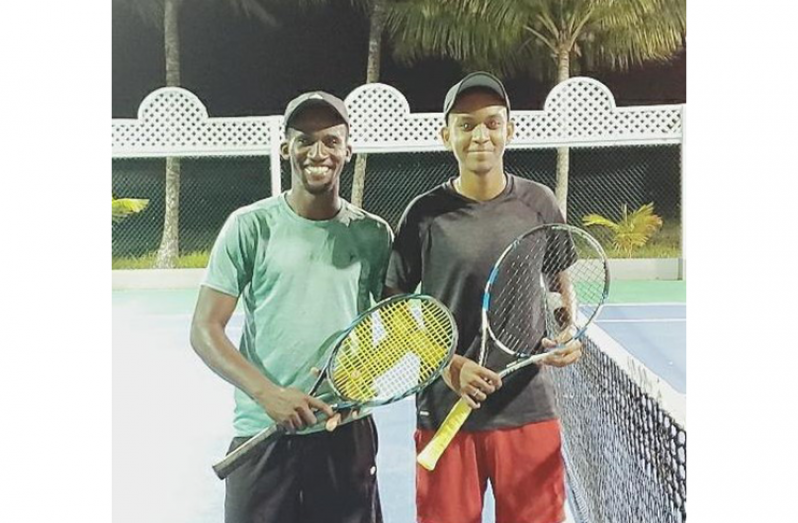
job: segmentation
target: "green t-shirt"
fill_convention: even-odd
[[[239,351],[272,381],[280,386],[309,391],[315,379],[310,373],[311,366],[321,367],[325,355],[322,344],[332,334],[347,327],[356,316],[380,298],[392,239],[391,229],[385,221],[344,201],[338,214],[330,220],[314,221],[300,217],[287,204],[284,193],[235,210],[226,221],[214,245],[203,285],[242,299],[245,318]],[[234,427],[237,436],[251,436],[273,423],[263,409],[242,391],[236,389]]]

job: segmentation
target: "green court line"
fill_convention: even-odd
[[[610,285],[609,303],[683,303],[686,301],[686,281],[612,281]]]
[[[197,298],[198,288],[185,289],[143,290],[117,290],[112,292],[112,302],[115,312],[128,311],[134,311],[140,314],[190,314],[193,310]],[[684,303],[686,299],[686,281],[612,281],[608,303]]]
[[[134,311],[139,314],[154,315],[187,314],[192,313],[200,288],[185,289],[131,290],[113,290],[112,295],[112,304],[114,311]]]

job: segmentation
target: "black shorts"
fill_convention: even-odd
[[[326,431],[300,436],[286,436],[266,445],[260,453],[226,478],[225,523],[383,523],[377,485],[376,467],[377,433],[371,416],[341,426],[331,433]],[[230,451],[242,444],[248,438],[234,438],[230,446]]]

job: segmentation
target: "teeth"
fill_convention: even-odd
[[[326,174],[329,170],[329,168],[325,167],[306,167],[306,171],[311,174],[317,175],[321,175]]]

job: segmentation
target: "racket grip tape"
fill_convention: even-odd
[[[268,442],[285,434],[286,430],[281,425],[272,425],[263,430],[229,453],[223,459],[213,466],[213,469],[219,479],[224,479],[237,469],[247,461],[255,457],[255,451]],[[329,417],[319,411],[316,415],[318,425],[326,422]]]
[[[226,455],[223,459],[213,466],[213,469],[219,479],[224,479],[235,470],[246,462],[254,457],[254,451],[269,440],[284,433],[285,429],[278,425],[273,425],[260,432]]]
[[[472,412],[472,409],[461,397],[449,413],[433,437],[417,457],[417,462],[425,469],[431,471],[435,468],[437,462],[441,456]]]

